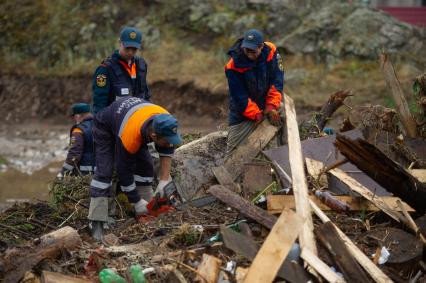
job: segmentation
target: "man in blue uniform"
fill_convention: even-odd
[[[65,174],[80,175],[85,175],[93,173],[94,159],[94,150],[92,132],[92,128],[93,120],[89,104],[83,103],[77,103],[71,106],[72,112],[72,116],[76,124],[70,129],[70,143],[67,157],[64,163],[61,172],[57,175],[61,179]]]
[[[141,31],[133,27],[124,27],[120,34],[119,45],[119,49],[114,51],[112,55],[103,61],[97,68],[93,77],[93,113],[95,114],[110,104],[118,98],[122,97],[131,96],[138,97],[149,101],[150,97],[150,92],[148,87],[146,78],[147,74],[147,65],[144,59],[136,55],[137,51],[141,48],[142,35]]]
[[[282,59],[275,45],[270,42],[264,42],[262,33],[257,30],[253,29],[246,32],[243,38],[238,39],[231,48],[228,53],[231,58],[225,67],[225,73],[228,81],[229,93],[229,127],[227,145],[227,154],[233,151],[255,128],[266,116],[273,125],[280,126],[282,123],[280,112],[280,106],[283,100],[283,87],[284,75]]]
[[[177,131],[177,120],[163,108],[135,97],[130,97],[117,100],[96,115],[94,121],[93,133],[96,151],[96,167],[94,176],[91,183],[90,192],[91,199],[88,218],[91,222],[92,230],[92,235],[96,240],[101,240],[103,236],[103,225],[108,219],[108,199],[111,195],[111,182],[114,165],[117,173],[121,189],[127,196],[130,203],[134,204],[136,215],[143,217],[151,214],[150,202],[153,198],[152,185],[154,174],[152,158],[148,151],[147,144],[153,141],[160,156],[160,163],[159,182],[155,194],[164,197],[164,188],[170,181],[171,160],[175,146],[181,143],[181,138]]]

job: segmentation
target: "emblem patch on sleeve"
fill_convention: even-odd
[[[104,87],[106,84],[106,75],[102,74],[99,74],[96,78],[96,85],[99,87]]]
[[[283,62],[283,60],[279,53],[277,53],[277,58],[278,66],[280,70],[280,71],[284,71]]]

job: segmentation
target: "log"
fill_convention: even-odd
[[[275,214],[279,214],[284,209],[295,209],[294,195],[267,195],[267,207],[268,213]],[[344,196],[333,196],[338,200],[345,203],[349,206],[351,211],[379,211],[380,209],[375,205],[369,201],[362,197]],[[397,202],[401,200],[396,197],[375,197],[385,203],[391,210],[396,211],[402,211]],[[329,207],[322,203],[319,199],[312,195],[308,196],[321,210],[326,211],[332,210]],[[416,211],[404,202],[402,202],[404,209],[409,212],[413,212]]]
[[[333,259],[334,263],[338,266],[339,270],[344,274],[345,279],[349,282],[358,282],[360,283],[371,282],[371,280],[365,273],[361,268],[356,261],[349,252],[345,244],[341,239],[337,231],[334,226],[332,222],[326,222],[317,227],[316,232],[317,237],[329,253]]]
[[[343,279],[345,278],[340,277],[326,264],[319,258],[310,251],[308,249],[304,249],[301,253],[301,258],[307,263],[311,266],[323,277],[329,282],[332,283],[340,283],[347,282]]]
[[[416,122],[409,109],[407,101],[403,93],[401,85],[397,77],[393,66],[389,58],[389,54],[382,53],[380,56],[380,63],[383,75],[385,80],[387,84],[391,89],[393,98],[396,104],[397,112],[406,133],[408,137],[415,138],[417,135],[417,127]]]
[[[301,139],[309,138],[313,138],[318,137],[328,121],[335,112],[343,105],[344,105],[344,101],[347,97],[352,96],[351,92],[348,90],[341,90],[334,93],[330,96],[328,100],[322,107],[319,113],[315,113],[313,121],[308,124],[306,128],[307,134]]]
[[[200,264],[197,269],[198,274],[196,278],[196,281],[198,281],[206,283],[216,283],[218,279],[220,268],[222,261],[219,259],[213,256],[207,254],[203,254],[201,263]]]
[[[72,251],[82,245],[81,238],[76,230],[68,226],[52,232],[41,237],[38,245],[33,245],[24,249],[14,249],[5,252],[0,260],[0,266],[4,273],[3,282],[19,282],[26,272],[30,270],[41,261],[48,258],[55,258],[60,255],[63,248]]]
[[[66,275],[54,272],[44,271],[42,272],[41,281],[43,283],[59,283],[57,282],[66,283],[89,283],[93,281],[77,277],[71,276]]]
[[[361,139],[354,140],[338,135],[335,144],[341,153],[361,170],[383,187],[407,203],[419,213],[424,214],[426,211],[426,185],[422,183],[410,174],[401,166],[389,158],[373,145]]]
[[[289,153],[289,158],[292,162],[290,163],[294,196],[295,196],[296,210],[297,214],[301,216],[305,221],[301,232],[299,236],[299,241],[302,248],[307,248],[315,254],[317,253],[313,230],[313,223],[311,213],[311,209],[309,205],[308,189],[304,169],[304,165],[300,139],[294,103],[290,97],[285,96],[285,107]]]
[[[351,254],[357,261],[364,270],[378,283],[390,283],[393,281],[389,277],[374,264],[342,231],[334,224],[333,225],[337,231],[340,238],[345,244],[348,250]],[[326,214],[312,201],[309,201],[313,211],[323,223],[329,222],[332,223]]]
[[[272,139],[276,134],[279,128],[271,125],[266,118],[262,123],[259,124],[256,128],[248,137],[243,143],[236,148],[226,160],[223,166],[225,167],[232,177],[233,182],[242,172],[244,168],[244,164],[252,161]]]
[[[269,214],[264,210],[254,205],[245,199],[227,189],[223,186],[219,185],[214,185],[209,188],[208,192],[224,203],[240,212],[243,215],[257,222],[270,230],[278,219],[274,216]]]
[[[287,210],[282,212],[282,213],[273,227],[253,261],[245,278],[244,282],[272,282],[275,278],[279,269],[281,266],[303,226],[303,219],[297,214],[289,210]]]

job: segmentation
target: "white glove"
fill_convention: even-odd
[[[140,201],[134,204],[134,208],[135,208],[136,215],[146,214],[148,213],[148,209],[147,208],[148,202],[146,200],[142,199]]]
[[[160,195],[160,197],[164,197],[164,188],[171,182],[168,180],[160,180],[154,193],[154,195],[157,195],[158,192]]]
[[[56,177],[58,180],[62,180],[64,176],[62,173],[63,172],[59,172],[56,176]]]

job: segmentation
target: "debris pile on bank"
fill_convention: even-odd
[[[137,223],[131,216],[131,208],[119,194],[115,201],[114,218],[102,244],[95,243],[89,236],[86,217],[88,208],[88,178],[67,178],[53,183],[51,189],[52,198],[49,203],[17,204],[0,215],[0,233],[1,237],[0,276],[4,282],[36,282],[40,276],[44,282],[89,282],[99,280],[105,282],[107,276],[116,277],[115,282],[137,282],[137,275],[151,282],[269,282],[280,279],[290,282],[324,281],[333,282],[414,282],[426,279],[426,266],[423,260],[423,248],[426,243],[426,206],[426,160],[424,128],[424,114],[425,74],[416,78],[415,91],[421,111],[413,116],[407,106],[389,62],[384,56],[382,64],[386,80],[391,87],[398,108],[388,110],[383,107],[365,107],[359,120],[347,119],[341,131],[336,134],[324,129],[326,123],[351,93],[347,91],[337,91],[312,119],[298,126],[292,98],[285,97],[287,145],[270,146],[279,131],[267,121],[262,122],[250,136],[228,158],[224,159],[226,133],[218,132],[186,144],[177,150],[174,165],[174,181],[185,200],[172,211],[146,223]]]

